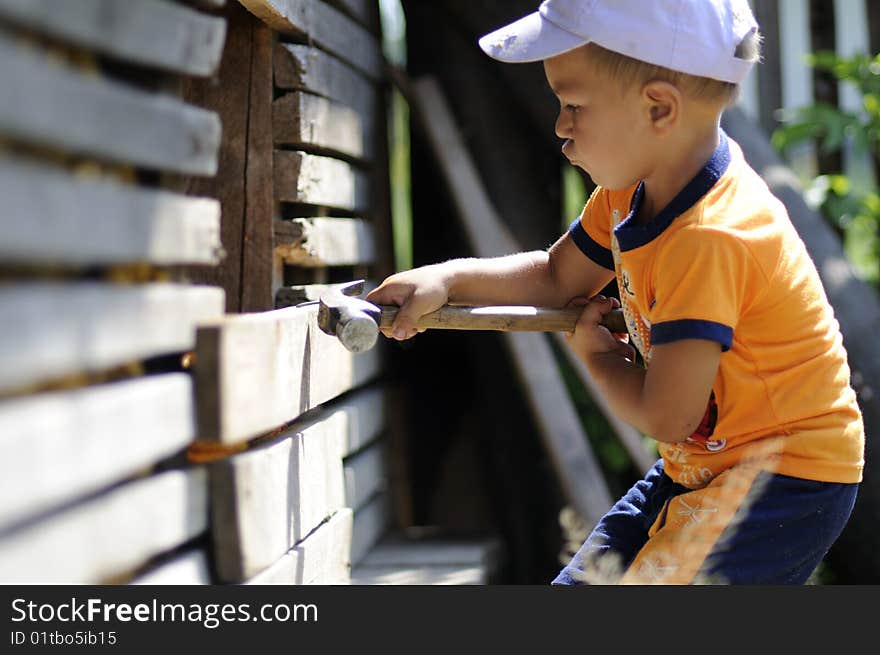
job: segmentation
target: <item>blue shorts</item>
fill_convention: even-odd
[[[568,565],[554,579],[551,585],[594,584],[804,584],[843,530],[855,503],[858,484],[831,483],[790,477],[747,467],[736,467],[718,476],[703,489],[692,490],[674,482],[664,473],[662,459],[603,516]]]

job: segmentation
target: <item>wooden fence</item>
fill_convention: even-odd
[[[385,96],[387,91],[377,4],[366,0],[127,0],[0,0],[0,417],[0,582],[7,584],[328,584],[485,583],[491,580],[495,543],[430,541],[408,539],[393,511],[387,360],[382,346],[355,356],[317,328],[315,298],[328,284],[363,278],[373,283],[391,272]]]

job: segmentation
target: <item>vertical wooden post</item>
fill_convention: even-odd
[[[810,105],[814,102],[812,70],[805,64],[805,57],[811,52],[810,23],[810,9],[808,0],[789,0],[779,4],[779,37],[780,51],[785,54],[780,58],[781,70],[782,107],[789,109]],[[817,173],[817,164],[813,144],[805,142],[794,148],[786,155],[793,170],[804,180],[814,177]]]

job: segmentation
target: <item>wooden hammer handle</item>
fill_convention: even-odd
[[[422,316],[416,324],[416,328],[437,329],[525,331],[572,332],[583,309],[579,307],[561,309],[545,308],[529,306],[497,306],[475,307],[446,305],[435,311]],[[616,308],[604,316],[602,324],[614,333],[627,333],[623,311]],[[390,328],[399,310],[397,306],[381,306],[380,328]]]

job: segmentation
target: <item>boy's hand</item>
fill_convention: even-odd
[[[448,302],[449,292],[447,279],[438,266],[434,265],[418,268],[391,275],[365,297],[367,301],[380,305],[395,305],[401,307],[391,327],[383,329],[382,333],[387,337],[402,341],[425,331],[414,326],[421,316],[436,310]]]
[[[583,359],[587,359],[596,354],[615,353],[632,362],[635,362],[635,350],[629,343],[629,335],[625,333],[621,334],[613,334],[605,327],[600,324],[602,317],[620,306],[619,300],[615,298],[607,298],[601,294],[590,299],[579,297],[574,299],[569,303],[569,307],[580,306],[585,307],[583,311],[573,333],[567,334],[567,339],[576,353]]]

